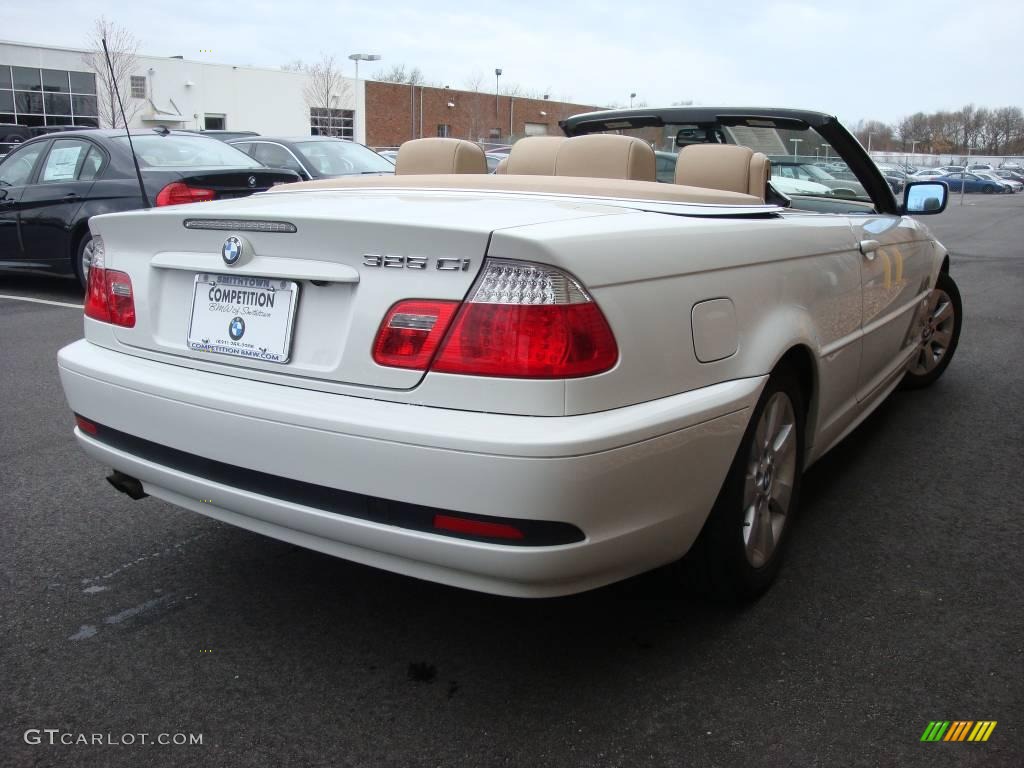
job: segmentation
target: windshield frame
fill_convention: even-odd
[[[631,128],[662,127],[667,124],[703,125],[709,134],[724,127],[740,126],[763,127],[767,124],[788,130],[805,130],[812,128],[835,149],[838,155],[866,190],[876,211],[901,216],[902,210],[891,188],[866,151],[857,140],[834,116],[818,112],[776,108],[715,107],[666,107],[611,110],[578,114],[558,123],[568,137]]]

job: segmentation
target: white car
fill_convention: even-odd
[[[690,582],[728,599],[751,599],[767,589],[779,568],[793,527],[803,471],[844,438],[898,386],[930,385],[947,368],[958,343],[962,309],[946,251],[912,215],[940,213],[947,201],[944,183],[909,184],[900,203],[856,140],[832,116],[795,110],[666,109],[582,114],[563,123],[568,138],[536,137],[517,142],[500,174],[487,174],[483,149],[457,139],[421,139],[401,146],[395,175],[285,185],[248,198],[97,216],[90,221],[95,247],[85,311],[85,338],[59,351],[59,371],[82,448],[113,471],[109,482],[137,499],[148,495],[257,533],[398,573],[497,594],[534,597],[573,594],[672,563]],[[787,200],[770,191],[768,158],[742,145],[716,143],[721,136],[749,136],[759,147],[781,142],[776,130],[801,131],[806,141],[847,162],[868,194],[854,199],[809,195]],[[653,141],[680,147],[674,183],[657,183]]]
[[[770,180],[773,187],[780,192],[787,195],[798,194],[809,195],[832,196],[834,192],[827,186],[814,182],[795,178],[773,175]]]

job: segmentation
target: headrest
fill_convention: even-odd
[[[737,192],[758,196],[763,202],[766,192],[766,186],[771,174],[769,161],[765,155],[744,146],[719,144],[694,144],[681,148],[676,164],[675,183],[679,184]]]
[[[612,134],[590,134],[566,139],[559,147],[555,165],[555,175],[650,181],[656,181],[656,159],[652,147],[638,138]]]
[[[567,137],[549,136],[534,136],[520,139],[511,147],[503,173],[526,175],[554,175],[556,156],[561,146],[567,141]]]
[[[468,141],[451,138],[423,138],[404,142],[400,147],[396,160],[395,175],[461,173],[488,173],[484,150],[478,145]]]
[[[508,157],[501,159],[495,169],[494,174],[503,174],[507,173]]]

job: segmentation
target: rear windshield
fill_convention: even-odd
[[[312,166],[320,175],[329,176],[368,173],[393,173],[395,168],[393,163],[362,145],[338,140],[296,142],[294,145],[308,165]]]
[[[262,165],[238,149],[218,140],[200,136],[164,135],[132,135],[132,143],[141,166],[152,168],[213,167],[258,168]],[[118,136],[114,138],[128,149],[128,136]]]

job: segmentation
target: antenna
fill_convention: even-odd
[[[106,38],[101,39],[106,61],[111,78],[111,82],[115,93],[128,139],[134,165],[143,203],[143,207],[147,209],[151,207],[145,188],[138,159],[135,153],[122,101],[120,96],[116,77],[109,53]]]

